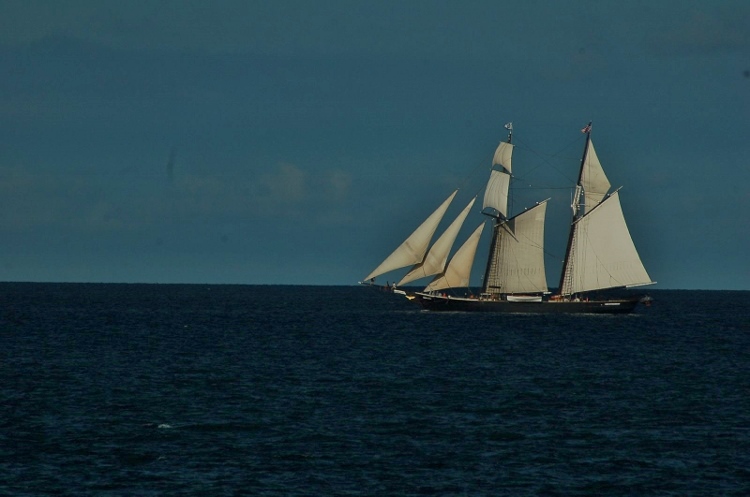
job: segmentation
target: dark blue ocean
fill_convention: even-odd
[[[239,495],[258,496],[619,496],[669,495],[682,496],[750,495],[750,292],[650,291],[655,303],[627,316],[503,315],[424,312],[398,297],[362,287],[57,284],[0,283],[0,495],[143,496]]]

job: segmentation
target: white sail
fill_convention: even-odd
[[[485,284],[486,291],[490,293],[501,293],[505,294],[520,293],[542,293],[547,291],[546,277],[544,263],[544,226],[547,200],[501,224],[496,226],[495,240]]]
[[[652,283],[641,261],[626,224],[619,199],[619,195],[617,191],[601,202],[595,209],[590,210],[574,224],[570,250],[563,276],[561,294],[570,295],[581,292],[617,287],[646,285]]]
[[[594,148],[593,142],[589,140],[583,166],[581,172],[581,177],[580,184],[583,189],[585,206],[584,212],[589,212],[600,203],[609,190],[611,185],[606,176]]]
[[[421,262],[423,260],[431,239],[447,209],[456,194],[458,190],[456,190],[391,254],[374,270],[364,280],[369,280],[387,272]]]
[[[509,173],[512,173],[512,155],[514,146],[510,143],[505,142],[501,142],[497,148],[494,155],[493,160],[493,165],[500,165],[504,167]]]
[[[460,214],[432,246],[422,262],[416,264],[398,283],[398,287],[412,281],[439,273],[443,271],[446,265],[450,251],[461,227],[476,199],[475,197],[468,204]]]
[[[499,211],[503,216],[507,216],[508,193],[510,182],[510,175],[500,171],[492,170],[486,188],[482,209],[489,207]]]
[[[481,223],[472,234],[454,255],[443,273],[439,275],[426,287],[424,291],[435,291],[450,288],[464,288],[469,286],[470,275],[478,243],[480,239],[485,223]]]

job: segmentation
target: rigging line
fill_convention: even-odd
[[[548,257],[554,258],[555,261],[559,261],[560,260],[559,255],[550,252],[545,248],[543,248],[543,253]]]
[[[480,163],[479,163],[465,176],[462,182],[459,186],[459,190],[463,188],[470,182],[472,178],[474,178],[480,168],[483,168],[487,166]],[[490,168],[491,170],[491,165]]]
[[[540,186],[530,186],[526,187],[514,187],[514,189],[519,190],[570,190],[575,188],[575,186],[562,186],[558,187]]]
[[[479,198],[482,192],[486,187],[486,185],[480,185],[477,190],[475,194],[475,198]],[[480,209],[480,211],[482,210],[484,209]]]
[[[547,155],[540,152],[530,147],[522,140],[516,140],[521,142],[523,149],[528,151],[540,158],[543,164],[546,164],[560,174],[569,181],[575,184],[577,182],[571,179],[568,174],[562,171],[546,158],[556,158],[561,156],[562,152],[572,147],[576,143],[580,141],[582,137],[577,137],[565,145],[555,153]],[[528,174],[543,166],[540,164],[528,170],[527,173]]]

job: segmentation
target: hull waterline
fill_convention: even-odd
[[[440,312],[480,312],[513,313],[544,314],[552,313],[609,314],[624,314],[633,312],[641,298],[609,300],[552,301],[532,302],[513,302],[505,301],[430,295],[418,292],[414,294],[414,298],[425,310]]]

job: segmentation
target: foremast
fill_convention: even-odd
[[[493,298],[504,295],[519,294],[542,294],[547,292],[543,250],[544,240],[544,222],[546,211],[546,200],[512,217],[508,213],[508,190],[511,176],[512,138],[512,122],[505,126],[509,133],[507,141],[500,144],[493,159],[493,167],[485,196],[483,213],[494,219],[491,244],[483,280],[482,293]],[[502,170],[493,169],[497,165],[502,166]],[[485,211],[488,207],[492,208],[491,212]]]
[[[499,234],[498,229],[507,219],[506,215],[507,205],[507,194],[509,187],[511,174],[512,140],[513,124],[510,122],[504,126],[508,131],[508,136],[506,142],[501,142],[493,156],[491,177],[488,183],[482,213],[493,218],[493,225],[490,249],[482,283],[482,293],[486,295],[493,293],[490,291],[491,283],[491,276],[495,271],[497,260],[496,256]],[[506,183],[504,196],[496,205],[492,205],[492,202],[488,200],[490,196],[490,190],[494,177],[500,178],[504,178]],[[502,150],[508,150],[507,156],[507,160],[503,160],[503,154]],[[497,165],[501,165],[503,170],[499,172],[493,168]],[[487,207],[491,207],[494,212],[486,212]]]

